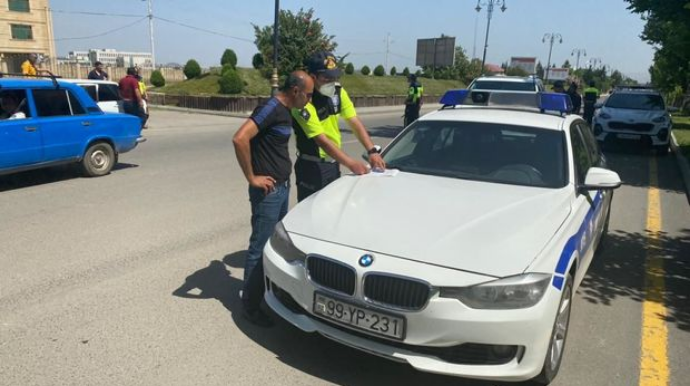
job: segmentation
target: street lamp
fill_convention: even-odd
[[[548,82],[550,69],[551,65],[551,58],[553,46],[557,39],[559,43],[563,43],[562,35],[558,33],[552,33],[547,33],[543,36],[542,41],[543,42],[549,41],[550,46],[548,59],[547,62],[547,67],[545,77],[545,82]]]
[[[486,0],[483,2],[480,0],[478,0],[475,9],[479,13],[482,9],[482,5],[487,6],[487,23],[484,49],[482,61],[482,75],[484,72],[484,68],[486,59],[486,55],[488,46],[488,41],[490,26],[493,11],[495,5],[500,7],[501,11],[504,12],[507,8],[505,4],[506,0]]]
[[[595,69],[600,65],[602,64],[602,59],[598,57],[594,57],[596,58],[591,58],[588,62],[590,69],[594,68]]]
[[[279,44],[278,40],[279,36],[279,13],[280,11],[279,0],[275,0],[274,23],[273,46],[273,73],[271,77],[271,95],[273,96],[277,95],[279,86],[278,67],[278,56]]]
[[[580,48],[576,48],[572,50],[571,55],[571,56],[575,56],[575,54],[577,58],[575,70],[579,69],[579,65],[580,57],[581,55],[585,57],[587,56],[587,53],[585,49]]]

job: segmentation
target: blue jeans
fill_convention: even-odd
[[[274,231],[276,224],[283,219],[288,210],[290,186],[288,182],[276,185],[274,190],[267,195],[260,189],[249,187],[249,195],[252,211],[251,222],[252,230],[245,262],[244,281],[242,299],[246,312],[258,311],[265,289],[263,267],[262,263],[263,249]]]

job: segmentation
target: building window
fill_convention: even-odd
[[[10,11],[23,12],[30,12],[30,7],[29,0],[9,0],[9,9]]]
[[[12,39],[23,40],[33,40],[32,26],[27,25],[11,24],[11,31]]]

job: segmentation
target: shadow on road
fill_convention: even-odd
[[[2,176],[0,176],[0,192],[15,190],[34,186],[60,182],[74,179],[81,178],[82,174],[77,165],[64,165],[28,171]],[[126,169],[139,167],[139,165],[126,163],[119,163],[113,167],[111,174]]]
[[[222,260],[213,260],[206,266],[188,276],[183,284],[173,292],[174,296],[191,299],[216,299],[229,311],[234,322],[245,335],[264,348],[274,353],[278,360],[302,372],[325,381],[341,385],[399,385],[416,384],[428,386],[499,386],[503,383],[477,381],[418,372],[408,365],[394,362],[335,343],[317,334],[306,334],[273,314],[276,325],[269,329],[256,327],[242,318],[242,306],[238,291],[242,288],[242,272],[236,270],[243,268],[245,251],[238,251],[225,256]]]
[[[630,145],[626,146],[620,145],[613,147],[608,147],[605,153],[608,163],[608,167],[619,174],[624,184],[630,186],[647,188],[651,185],[649,181],[650,175],[650,166],[651,158],[655,158],[657,163],[658,179],[659,183],[658,188],[663,191],[673,193],[685,193],[682,177],[674,156],[671,152],[666,156],[658,156],[652,151],[643,147],[634,146]]]

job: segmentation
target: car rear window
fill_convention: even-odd
[[[618,93],[614,93],[606,100],[605,107],[626,109],[647,110],[665,110],[665,107],[663,99],[660,95],[652,94],[638,94]]]
[[[537,87],[536,83],[520,82],[493,81],[475,81],[471,88],[471,89],[486,90],[493,90],[516,91],[536,91],[538,87]]]
[[[390,145],[384,154],[384,159],[389,167],[408,172],[490,182],[553,188],[565,187],[567,179],[564,133],[557,131],[523,126],[470,122],[432,121],[417,121]]]
[[[98,97],[100,102],[107,101],[116,101],[120,100],[120,98],[117,85],[107,84],[100,84],[98,90]]]

